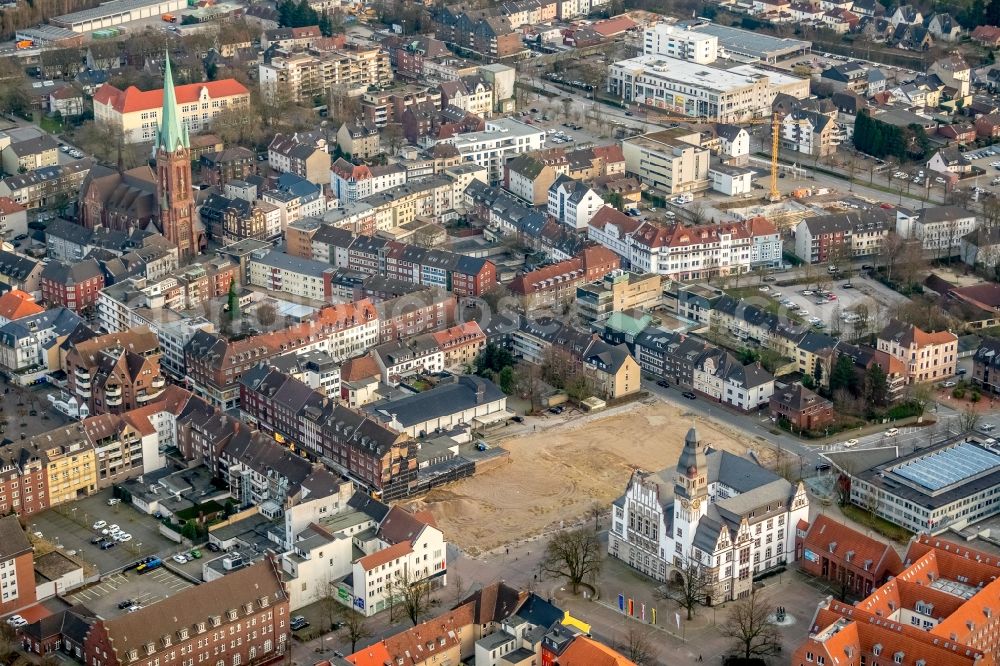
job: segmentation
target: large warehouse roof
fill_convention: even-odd
[[[773,61],[783,57],[809,50],[812,46],[812,42],[787,38],[780,38],[754,32],[707,22],[682,22],[685,26],[694,31],[716,36],[720,47],[732,54],[765,61]]]

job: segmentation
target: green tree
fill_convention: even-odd
[[[855,381],[854,368],[854,364],[851,358],[845,354],[841,354],[838,359],[831,373],[830,382],[830,390],[834,393],[839,390],[846,389],[855,394],[853,385]]]
[[[510,351],[492,342],[485,346],[477,357],[475,363],[475,374],[482,376],[488,371],[491,373],[500,373],[505,367],[514,365],[514,358]]]
[[[886,374],[882,368],[877,364],[873,364],[866,373],[865,380],[865,399],[870,405],[883,406],[886,404],[888,396],[888,383]]]
[[[498,375],[498,381],[500,389],[506,394],[509,395],[514,392],[516,385],[516,377],[512,366],[508,365],[502,368]]]
[[[240,316],[240,308],[238,294],[236,288],[236,280],[231,281],[228,296],[228,303],[229,319],[232,321],[236,321]]]

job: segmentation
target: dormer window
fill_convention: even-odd
[[[170,635],[164,635],[161,639],[162,642],[164,647],[170,647],[172,644],[172,640]]]
[[[188,639],[189,635],[188,629],[187,628],[183,628],[178,631],[178,639],[182,641]]]
[[[128,652],[128,660],[130,661],[134,661],[138,660],[138,650],[134,649],[133,649]]]
[[[145,646],[145,650],[147,655],[152,655],[155,651],[155,645],[152,643],[147,643]]]
[[[227,611],[227,616],[228,620],[233,621],[237,619],[237,617],[238,613],[236,609],[231,609]]]
[[[214,629],[214,627],[219,627],[221,624],[222,619],[221,616],[212,616],[210,619],[211,625]]]

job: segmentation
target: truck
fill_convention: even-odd
[[[32,48],[34,45],[34,41],[30,39],[23,39],[16,42],[16,48],[20,50],[25,49]]]
[[[177,23],[177,17],[170,13],[166,13],[161,16],[163,21],[173,23]]]

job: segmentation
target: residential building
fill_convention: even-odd
[[[711,189],[730,197],[751,196],[753,187],[752,179],[756,172],[749,168],[718,163],[712,163],[709,168],[708,175]]]
[[[988,391],[991,395],[1000,392],[1000,382],[997,377],[1000,373],[1000,340],[993,337],[984,337],[976,351],[973,357],[973,370],[971,379],[972,383]]]
[[[622,143],[626,172],[635,175],[645,184],[672,195],[688,192],[705,191],[709,186],[708,174],[710,163],[710,152],[700,146],[698,135],[675,130],[662,130],[626,139]]]
[[[164,89],[142,91],[133,86],[120,90],[109,84],[103,84],[94,95],[94,118],[96,124],[113,129],[122,136],[125,143],[139,143],[152,141],[156,136],[157,129],[165,124],[161,115],[165,100]],[[208,130],[218,114],[234,109],[248,108],[250,101],[250,90],[234,79],[222,80],[188,84],[176,87],[175,91],[178,119],[188,132],[193,134]]]
[[[282,292],[321,303],[332,303],[330,277],[334,270],[329,264],[293,256],[274,250],[263,250],[254,253],[249,264],[250,276],[250,284],[264,288],[270,291]]]
[[[397,164],[382,166],[371,166],[354,164],[342,158],[338,158],[329,170],[329,180],[334,196],[343,203],[353,203],[383,191],[406,184],[407,180],[407,169]]]
[[[959,252],[961,260],[968,266],[975,266],[979,264],[988,269],[993,269],[1000,260],[1000,229],[994,228],[986,229],[979,227],[961,238]]]
[[[780,91],[801,100],[809,96],[809,81],[748,65],[726,70],[687,60],[682,60],[661,55],[642,55],[634,58],[618,61],[611,65],[608,78],[608,92],[627,103],[647,104],[677,115],[704,118],[717,122],[738,123],[754,118],[770,116],[773,99]]]
[[[26,208],[9,197],[4,196],[0,198],[0,240],[11,242],[15,236],[27,234],[27,212]]]
[[[450,11],[437,12],[434,18],[435,35],[438,39],[474,53],[490,62],[513,58],[525,50],[520,34],[514,27],[508,18],[501,16],[488,16],[480,17],[476,13],[455,12]]]
[[[432,334],[438,347],[444,355],[444,368],[449,369],[461,369],[472,367],[486,343],[486,336],[476,321],[468,321]],[[0,305],[2,305],[2,297],[0,297]]]
[[[40,291],[41,274],[45,265],[41,262],[16,252],[0,251],[0,283],[11,289],[18,289],[30,293],[34,293]]]
[[[639,392],[641,388],[641,370],[639,364],[631,354],[626,344],[611,345],[594,343],[580,355],[584,370],[594,383],[592,389],[594,394],[606,400],[617,400]]]
[[[600,279],[620,267],[620,259],[616,254],[605,248],[598,246],[587,248],[573,258],[525,273],[516,277],[507,286],[514,296],[520,299],[525,311],[530,311],[540,307],[554,307],[575,298],[577,287]]]
[[[486,121],[485,131],[457,134],[451,137],[440,139],[437,143],[454,145],[464,161],[469,161],[487,168],[487,181],[493,185],[499,184],[503,180],[505,162],[516,155],[545,148],[545,132],[530,125],[518,121],[505,118]]]
[[[808,497],[801,482],[795,486],[751,461],[720,450],[708,450],[693,427],[688,433],[677,466],[657,472],[634,471],[623,496],[613,502],[612,524],[609,533],[609,554],[657,580],[666,581],[674,570],[684,570],[691,563],[701,566],[708,583],[703,601],[708,605],[750,595],[755,576],[794,560],[796,527],[808,518]]]
[[[59,152],[57,142],[49,134],[41,134],[34,137],[22,140],[15,140],[8,143],[0,150],[0,163],[7,174],[17,174],[57,165]],[[5,141],[0,141],[1,146]]]
[[[734,356],[720,348],[700,356],[693,366],[692,385],[693,389],[707,397],[745,412],[756,410],[769,403],[774,390],[774,380],[772,375],[763,368],[759,362],[744,365]]]
[[[290,635],[288,597],[284,589],[280,570],[272,558],[266,557],[260,561],[202,585],[192,586],[132,612],[109,619],[98,618],[87,632],[84,641],[84,661],[95,666],[123,666],[143,658],[151,663],[157,658],[167,666],[178,666],[183,660],[180,655],[193,653],[200,641],[203,650],[227,649],[226,664],[251,664],[278,659],[287,649]]]
[[[890,578],[903,572],[904,566],[898,554],[892,546],[856,530],[821,513],[808,525],[799,527],[796,539],[796,557],[800,569],[810,575],[833,583],[839,591],[840,596],[867,597]]]
[[[946,663],[958,666],[995,663],[997,618],[990,608],[1000,586],[995,577],[1000,570],[995,555],[969,548],[967,544],[950,542],[933,536],[919,535],[911,540],[900,571],[886,582],[874,588],[868,596],[853,605],[827,598],[816,610],[809,635],[793,653],[790,663],[797,665],[821,661],[833,663],[847,655],[887,660],[906,665]]]
[[[352,158],[365,160],[373,157],[381,153],[379,133],[379,128],[374,124],[359,121],[354,123],[344,123],[337,132],[337,140],[338,146],[344,154]]]
[[[371,87],[380,88],[392,83],[392,70],[388,54],[379,48],[357,47],[319,51],[315,49],[305,52],[278,51],[269,61],[261,62],[258,67],[259,79],[264,96],[271,100],[287,97],[304,102],[310,102],[317,96],[323,96],[335,91],[354,97],[360,96]]]
[[[890,229],[895,228],[895,216],[892,211],[887,211],[880,208],[856,213],[841,213],[804,218],[797,225],[795,231],[795,253],[806,263],[834,265],[849,259],[875,255],[881,250],[882,241]]]
[[[514,195],[534,206],[546,205],[549,199],[549,190],[556,179],[568,172],[568,163],[564,154],[553,157],[539,155],[523,154],[515,157],[506,162],[504,166],[504,179],[503,186]]]
[[[801,431],[821,432],[825,428],[833,424],[835,419],[833,403],[801,385],[797,383],[783,388],[775,388],[769,403],[771,416],[773,421],[785,420],[794,428]]]
[[[23,386],[31,385],[49,373],[60,370],[59,348],[70,335],[87,335],[92,334],[77,314],[65,308],[58,308],[19,318],[0,327],[0,364],[11,376],[11,383]]]
[[[0,543],[4,544],[0,550],[0,576],[5,584],[0,589],[0,612],[7,614],[32,606],[36,601],[36,587],[34,567],[34,549],[16,515],[7,515],[0,519]],[[39,487],[39,492],[44,492],[43,487]]]
[[[660,55],[682,60],[686,60],[699,64],[710,64],[717,59],[719,50],[718,37],[686,29],[676,25],[663,22],[659,22],[645,28],[644,32],[643,51],[644,55]]]
[[[268,147],[268,165],[276,171],[292,173],[318,186],[329,182],[330,157],[326,141],[318,131],[310,133],[294,133],[290,135],[276,134]]]
[[[558,177],[549,188],[548,197],[548,214],[564,225],[574,230],[578,231],[586,229],[590,221],[606,203],[597,192],[584,183],[564,175]]]
[[[67,390],[87,406],[90,414],[121,413],[143,406],[159,397],[166,384],[160,369],[161,352],[156,334],[145,327],[120,333],[111,333],[75,343],[66,355],[63,368],[67,376]]]
[[[589,321],[602,320],[612,313],[636,309],[651,309],[662,300],[662,277],[658,274],[633,272],[619,269],[606,274],[602,279],[576,287],[576,302],[578,311],[582,319]]]
[[[23,291],[17,289],[13,289],[0,296],[0,326],[27,316],[36,315],[46,310],[36,303],[33,296]]]
[[[800,110],[788,114],[782,118],[782,126],[781,141],[784,148],[805,154],[823,157],[831,154],[837,151],[838,147],[846,138],[846,133],[840,127],[834,118],[814,111]]]
[[[896,232],[904,239],[914,239],[920,241],[923,250],[933,252],[938,256],[954,256],[960,253],[963,238],[974,232],[978,226],[975,214],[957,206],[933,206],[914,211],[903,208],[896,209]]]
[[[957,336],[949,331],[930,333],[925,332],[914,325],[893,320],[877,335],[877,349],[887,353],[905,363],[908,383],[934,382],[955,376],[957,364]]]
[[[70,200],[75,200],[94,163],[89,157],[68,164],[42,168],[27,173],[8,176],[0,181],[0,197],[8,198],[27,209],[34,209],[53,206],[65,196]]]
[[[375,344],[378,334],[377,313],[371,301],[365,299],[355,303],[336,305],[322,309],[310,319],[287,328],[231,342],[205,331],[196,331],[185,351],[186,365],[193,392],[225,410],[238,406],[240,376],[256,364],[287,352],[317,349],[326,351],[339,360],[362,353]]]
[[[379,345],[371,350],[381,370],[383,382],[390,386],[397,386],[408,376],[439,373],[444,370],[444,353],[439,347],[433,335],[428,333],[405,339],[396,339]]]
[[[43,301],[50,305],[65,307],[76,312],[80,312],[96,304],[99,291],[105,286],[105,279],[97,260],[87,259],[80,262],[71,264],[56,261],[46,264],[40,276],[40,285]]]
[[[257,166],[256,153],[246,148],[238,146],[219,151],[204,154],[199,157],[202,179],[211,186],[224,187],[232,181],[243,181],[257,172]]]

